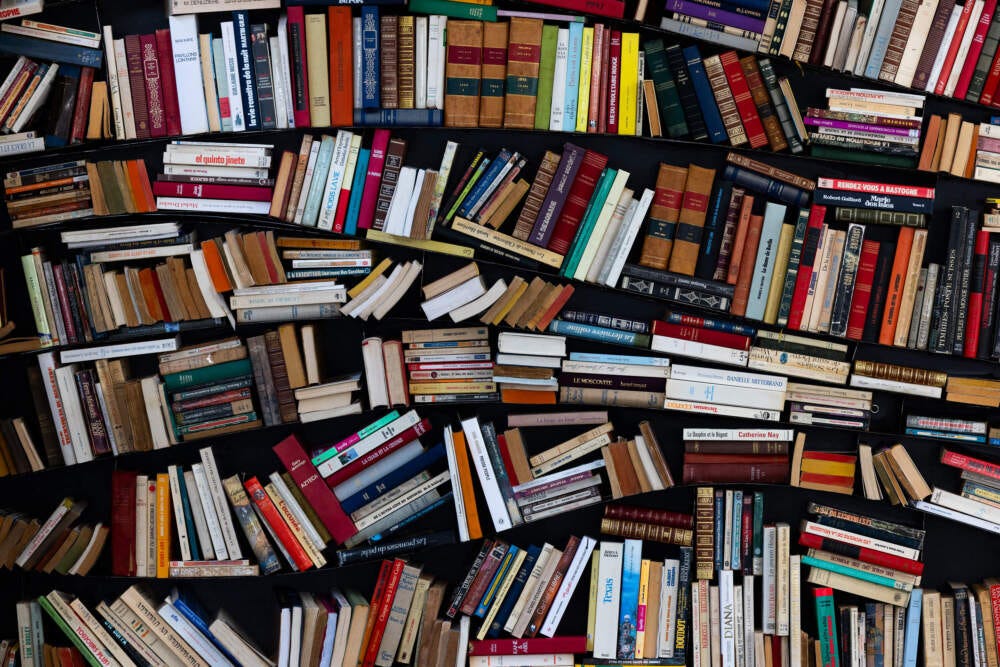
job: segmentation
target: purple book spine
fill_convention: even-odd
[[[713,21],[727,26],[758,33],[762,33],[764,26],[764,21],[733,12],[695,3],[688,0],[667,0],[666,10],[709,21]]]
[[[909,137],[919,137],[921,131],[913,129],[895,127],[848,121],[844,121],[811,117],[807,117],[803,120],[805,124],[814,126],[875,133],[886,135]]]
[[[565,143],[563,154],[541,207],[539,213],[528,240],[533,244],[543,247],[547,246],[585,153],[584,149],[570,143]]]
[[[1000,153],[1000,139],[982,136],[979,136],[977,142],[977,149],[983,151],[995,153]]]

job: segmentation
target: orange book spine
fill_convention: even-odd
[[[754,199],[752,195],[747,194],[743,198],[731,255],[726,280],[728,284],[735,285],[738,279],[746,241]]]
[[[331,114],[331,126],[336,127],[344,127],[353,125],[353,41],[351,7],[347,6],[328,7],[329,86]]]
[[[565,306],[576,289],[571,285],[566,285],[538,321],[536,327],[538,331],[545,331],[551,322]]]
[[[361,667],[373,667],[378,654],[382,638],[384,634],[405,563],[402,559],[397,559],[392,562],[387,574],[384,590],[377,608],[373,608],[371,612],[375,617],[371,633],[366,644],[365,654]]]
[[[892,345],[894,340],[895,332],[899,317],[900,304],[906,276],[914,235],[915,228],[905,226],[900,228],[885,301],[885,310],[879,336],[879,343],[885,345]]]
[[[748,302],[750,289],[763,223],[763,216],[757,215],[751,215],[742,256],[746,261],[741,262],[738,279],[736,283],[730,313],[739,316],[744,316]]]
[[[454,441],[456,464],[460,480],[463,500],[465,507],[466,518],[470,541],[480,539],[483,535],[479,517],[474,488],[466,441],[463,432],[454,432]]]
[[[169,476],[165,472],[156,475],[156,578],[167,578],[169,574],[170,550],[172,533],[171,532],[171,505],[169,483]]]
[[[503,403],[512,404],[534,404],[541,405],[554,404],[557,402],[555,392],[543,391],[537,391],[508,388],[501,389],[501,398]]]
[[[225,269],[221,255],[217,246],[214,241],[209,240],[201,242],[201,248],[216,292],[221,293],[230,291],[232,287]]]

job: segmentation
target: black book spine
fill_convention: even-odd
[[[922,540],[913,537],[900,535],[871,525],[857,523],[830,516],[817,516],[813,520],[819,524],[847,531],[917,549],[922,549]]]
[[[427,534],[379,543],[373,545],[344,550],[340,550],[336,552],[338,567],[366,561],[397,557],[402,554],[417,552],[428,548],[456,543],[456,536],[453,530],[444,530]]]
[[[714,294],[729,298],[734,295],[734,287],[723,282],[705,279],[668,272],[632,264],[626,264],[622,273],[632,277],[645,279],[673,287],[680,287],[698,290],[708,294]]]
[[[954,589],[955,641],[956,667],[973,667],[969,611],[968,604],[969,593],[964,585]]]
[[[461,605],[475,578],[486,558],[492,550],[493,544],[493,540],[487,539],[483,542],[481,549],[460,585],[455,590],[448,609],[445,614],[447,618],[455,618]]]
[[[961,246],[964,229],[964,221],[968,210],[963,207],[957,206],[952,208],[952,215],[948,247],[945,261],[942,267],[943,278],[939,278],[939,295],[936,301],[932,317],[929,350],[942,353],[948,351],[948,331],[951,326],[951,317],[958,264],[961,254]]]
[[[234,36],[236,43],[236,54],[241,97],[244,110],[246,130],[256,130],[261,129],[260,114],[257,102],[256,79],[254,69],[249,20],[247,11],[233,11]]]
[[[847,325],[852,299],[865,229],[860,225],[853,225],[849,227],[839,277],[839,281],[833,302],[830,329],[831,335],[842,337],[846,335]]]
[[[434,230],[434,235],[453,242],[479,250],[497,260],[530,270],[540,270],[551,271],[547,266],[544,270],[537,261],[508,251],[480,240],[473,238],[447,227],[437,225]]]
[[[954,301],[953,320],[954,326],[949,333],[950,349],[953,354],[962,355],[964,348],[964,341],[968,310],[968,300],[972,281],[974,249],[979,215],[978,210],[969,210],[966,217],[960,268]]]
[[[83,311],[83,307],[78,298],[80,293],[76,265],[64,261],[63,268],[64,281],[66,285],[66,296],[69,306],[70,313],[74,322],[74,326],[79,338],[74,342],[83,342],[84,339],[91,340],[89,333],[91,330],[88,322],[84,328],[84,319],[80,316]]]
[[[137,666],[143,667],[147,667],[151,664],[144,659],[113,624],[106,619],[101,618],[101,623],[111,637],[122,649],[126,654]]]
[[[622,330],[637,333],[650,333],[650,327],[648,322],[619,317],[586,311],[564,310],[559,315],[560,319],[572,322]]]
[[[262,129],[276,129],[276,113],[271,63],[266,24],[253,24],[251,28],[252,54],[258,101],[259,119]]]
[[[666,51],[668,64],[676,86],[691,138],[695,140],[708,140],[707,128],[704,122],[692,81],[689,76],[684,56],[680,46],[675,44],[667,47]]]
[[[676,630],[673,659],[682,665],[686,664],[686,658],[687,648],[689,644],[691,610],[690,586],[692,579],[692,569],[693,551],[692,547],[681,547],[680,552],[678,576]]]
[[[80,75],[80,68],[76,66],[61,65],[54,87],[49,93],[47,104],[49,109],[48,117],[45,125],[47,132],[45,139],[46,146],[64,146],[68,141],[73,119]]]
[[[626,276],[621,277],[621,288],[627,291],[648,295],[654,298],[700,307],[727,314],[731,302],[730,298],[708,293],[687,287],[677,287],[645,279]]]
[[[995,337],[997,330],[996,324],[998,315],[997,309],[1000,302],[998,295],[1000,288],[998,281],[1000,277],[1000,239],[991,234],[987,256],[986,274],[984,282],[983,313],[977,356],[982,359],[988,359],[992,356],[997,356],[999,351]]]
[[[733,183],[726,181],[722,181],[716,190],[709,209],[710,213],[703,232],[703,240],[696,265],[695,276],[707,280],[713,279],[729,210],[732,195]]]
[[[884,311],[888,282],[896,246],[894,241],[881,244],[872,286],[872,291],[868,314],[862,338],[863,342],[877,343]]]

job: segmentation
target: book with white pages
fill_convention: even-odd
[[[507,285],[503,279],[498,279],[491,288],[478,298],[450,312],[449,315],[454,323],[459,323],[481,313],[490,307],[499,299],[503,296],[507,289]]]
[[[486,290],[481,276],[476,276],[437,296],[421,303],[421,307],[429,321],[432,321],[482,296]]]

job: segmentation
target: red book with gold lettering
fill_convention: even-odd
[[[263,518],[267,522],[296,567],[302,571],[310,569],[313,563],[290,529],[256,477],[252,477],[244,482],[245,489],[250,499],[255,505]]]
[[[347,6],[328,7],[329,94],[331,118],[331,127],[343,127],[353,125],[353,45],[351,7]]]
[[[861,340],[868,312],[880,245],[877,241],[865,239],[862,243],[851,306],[846,333],[846,337],[852,340]]]
[[[547,245],[548,250],[564,255],[568,252],[595,189],[596,184],[608,162],[608,156],[587,149],[566,200]]]
[[[789,314],[788,325],[789,330],[797,330],[801,327],[805,302],[808,296],[808,290],[812,275],[817,252],[817,248],[826,212],[826,207],[819,205],[813,205],[810,210],[805,241],[803,247]]]
[[[720,59],[722,66],[750,144],[752,148],[761,148],[769,143],[740,61],[736,51],[729,51],[721,54]]]

